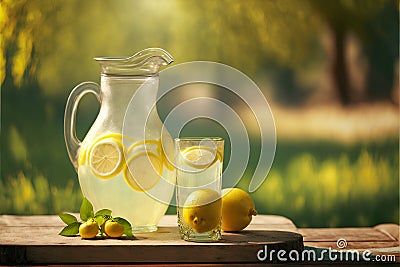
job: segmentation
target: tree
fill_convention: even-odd
[[[331,59],[331,70],[332,80],[342,103],[346,106],[352,102],[351,95],[351,89],[345,55],[347,37],[351,33],[355,34],[361,42],[369,64],[368,83],[367,97],[375,97],[390,99],[390,94],[394,80],[393,78],[395,65],[398,58],[398,34],[399,16],[396,1],[385,0],[381,1],[373,0],[354,0],[340,1],[330,0],[324,1],[314,0],[310,0],[311,5],[322,20],[328,27],[332,34],[333,49]],[[386,77],[380,78],[378,82],[372,82],[382,75]],[[379,91],[378,95],[375,91]]]
[[[57,28],[57,20],[52,16],[57,8],[57,1],[44,1],[38,0],[26,1],[1,0],[0,5],[0,28],[2,33],[0,61],[1,101],[1,167],[1,178],[6,179],[10,175],[23,171],[30,177],[44,171],[49,160],[49,155],[53,155],[51,149],[58,141],[53,137],[57,127],[53,119],[49,119],[50,114],[46,108],[46,102],[36,78],[40,58],[49,48],[48,39]]]
[[[4,82],[7,69],[9,70],[15,85],[19,87],[23,81],[24,75],[33,76],[37,69],[39,55],[48,49],[46,39],[53,34],[57,26],[57,21],[50,15],[55,13],[54,11],[58,9],[60,1],[46,1],[42,0],[26,1],[2,0],[0,3],[0,29],[2,33],[2,38],[0,42],[0,48],[1,52],[0,59],[0,85]]]
[[[234,1],[206,1],[200,2],[186,1],[181,3],[183,7],[191,16],[192,26],[192,40],[202,40],[193,42],[192,53],[197,53],[208,58],[219,59],[247,72],[253,73],[261,66],[273,66],[273,69],[280,69],[287,73],[283,80],[293,79],[302,74],[303,69],[313,61],[327,61],[331,67],[330,80],[342,104],[347,105],[353,102],[352,91],[346,57],[347,41],[350,34],[356,35],[361,44],[369,69],[366,75],[368,80],[365,100],[372,99],[390,99],[390,94],[394,78],[394,66],[398,59],[398,21],[399,11],[396,5],[397,1],[387,0],[329,0],[325,1],[313,0],[292,1],[288,0],[272,1]],[[330,32],[333,50],[329,51],[329,55],[323,57],[320,43],[321,35],[327,28]],[[296,83],[288,83],[289,87],[280,89],[282,94],[288,99],[293,92],[289,90]],[[191,34],[183,31],[183,35],[190,36]]]

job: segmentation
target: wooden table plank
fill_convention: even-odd
[[[365,252],[367,250],[375,255],[384,256],[388,262],[393,262],[393,256],[396,262],[400,262],[400,244],[398,232],[399,232],[400,226],[395,224],[382,224],[374,227],[352,228],[299,228],[298,232],[302,234],[304,238],[304,245],[306,246],[336,250],[355,250],[361,253]],[[341,238],[342,242],[338,248],[338,243]],[[342,243],[344,239],[346,243]]]
[[[396,239],[391,236],[384,233],[380,231],[375,231],[371,228],[363,227],[364,228],[358,228],[299,228],[298,230],[303,236],[305,242],[312,241],[335,241],[335,242],[339,239],[344,239],[348,242],[353,241],[363,241],[367,242],[378,241],[396,241]]]
[[[5,226],[15,226],[13,227],[20,226],[56,226],[61,227],[65,226],[65,224],[58,216],[40,215],[21,216],[15,215],[1,215],[0,218],[0,227]],[[79,218],[79,214],[73,214],[78,218]]]
[[[158,231],[150,233],[136,233],[133,238],[123,237],[119,239],[105,239],[99,237],[95,239],[82,239],[79,237],[67,237],[59,236],[60,227],[30,227],[24,226],[22,227],[5,227],[0,229],[0,244],[17,246],[32,245],[61,245],[76,246],[85,245],[108,246],[119,246],[132,245],[153,246],[157,245],[190,246],[210,245],[210,243],[203,243],[187,242],[179,238],[177,227],[159,227]],[[273,230],[245,230],[238,233],[223,233],[223,239],[219,242],[211,244],[214,246],[223,246],[235,244],[263,244],[266,242],[277,242],[286,238],[289,239],[293,236],[292,232],[288,232]]]
[[[72,263],[156,263],[175,262],[196,263],[200,262],[207,263],[228,262],[259,263],[256,253],[267,245],[272,249],[299,250],[303,248],[302,236],[296,233],[296,227],[290,220],[280,216],[256,216],[248,229],[239,233],[223,233],[223,241],[216,243],[198,243],[182,241],[179,237],[175,215],[165,215],[160,222],[158,231],[151,233],[136,233],[134,238],[85,240],[78,237],[65,237],[57,235],[64,225],[57,216],[18,216],[2,215],[0,219],[0,262],[6,263],[19,264],[33,263],[37,264]]]
[[[397,241],[389,241],[391,242],[384,241],[380,242],[380,241],[369,242],[359,241],[351,241],[353,242],[348,242],[345,248],[343,249],[347,249],[362,250],[369,249],[369,250],[373,249],[377,251],[381,248],[394,248],[399,246],[399,242]],[[337,250],[339,250],[336,241],[322,241],[318,242],[308,241],[303,243],[305,244],[303,245],[307,246],[319,248],[329,248]],[[394,253],[398,253],[398,251],[393,251]]]
[[[394,224],[381,224],[376,226],[373,228],[391,237],[396,240],[400,240],[400,225]]]
[[[270,215],[264,215],[256,216],[246,230],[240,233],[223,233],[223,241],[214,244],[185,242],[179,238],[175,214],[164,216],[160,222],[158,231],[153,233],[135,233],[135,239],[109,239],[85,240],[78,237],[64,237],[57,235],[65,224],[56,216],[26,216],[0,215],[0,263],[35,264],[98,264],[102,263],[123,264],[134,262],[144,264],[170,263],[168,264],[184,263],[188,264],[211,263],[232,264],[237,261],[246,264],[258,264],[257,253],[267,245],[269,250],[283,248],[288,251],[299,246],[288,240],[299,240],[303,237],[295,233],[304,235],[304,245],[317,248],[338,249],[336,241],[341,238],[346,240],[347,246],[342,249],[362,251],[368,250],[377,255],[395,256],[398,263],[400,254],[399,233],[400,225],[392,224],[385,224],[372,227],[348,228],[296,228],[292,221],[282,216]],[[288,241],[284,247],[279,245]]]

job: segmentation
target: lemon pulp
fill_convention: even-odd
[[[158,156],[153,153],[149,152],[141,152],[131,157],[127,162],[127,166],[124,171],[124,177],[126,181],[134,190],[139,191],[145,191],[149,190],[155,186],[158,182],[162,173],[163,167],[162,162]]]
[[[121,169],[123,158],[122,149],[121,145],[112,138],[107,138],[109,139],[104,139],[94,144],[90,151],[89,159],[91,168],[93,173],[98,177],[103,178],[111,178],[115,176]]]
[[[186,149],[181,152],[183,157],[182,157],[186,164],[194,168],[201,169],[205,168],[211,165],[218,159],[217,154],[217,150],[212,148],[197,146],[193,146]]]

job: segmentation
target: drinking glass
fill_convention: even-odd
[[[196,138],[175,138],[175,159],[177,195],[177,207],[179,232],[182,239],[189,241],[200,242],[215,242],[221,239],[221,215],[222,201],[221,196],[222,176],[224,145],[224,139],[217,137],[200,137]]]

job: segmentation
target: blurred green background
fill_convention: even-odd
[[[76,174],[68,158],[63,139],[63,116],[66,100],[72,88],[79,83],[88,80],[99,82],[99,67],[92,57],[130,55],[147,47],[163,47],[175,57],[175,64],[195,60],[206,60],[220,62],[234,67],[248,75],[260,87],[271,106],[277,129],[277,149],[273,166],[264,184],[252,195],[260,214],[279,214],[290,218],[300,227],[368,226],[386,222],[399,223],[399,1],[359,0],[326,1],[312,0],[248,1],[118,0],[112,1],[0,0],[1,49],[0,70],[1,92],[1,153],[0,214],[54,214],[63,211],[78,211],[82,197]],[[249,166],[238,187],[247,189],[259,151],[259,142],[247,109],[237,101],[227,98],[227,102],[244,118],[251,138],[251,156]],[[78,111],[78,136],[82,139],[96,116],[100,107],[93,96],[83,98]],[[185,134],[219,132],[211,125],[200,121],[186,128]],[[167,99],[159,107],[160,116],[164,119],[172,102]],[[202,94],[201,89],[192,94]]]

